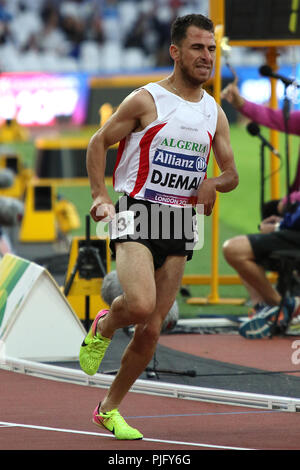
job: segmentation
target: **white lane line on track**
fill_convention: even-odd
[[[45,431],[49,431],[71,433],[75,434],[90,435],[104,437],[112,437],[112,434],[101,433],[95,432],[75,430],[70,429],[58,428],[42,426],[32,425],[18,423],[0,422],[0,426],[28,428],[33,429]],[[149,442],[155,442],[168,444],[179,445],[183,445],[195,447],[209,448],[213,449],[234,450],[256,450],[254,449],[247,448],[228,446],[217,445],[209,444],[178,441],[147,438],[144,437],[143,440]]]

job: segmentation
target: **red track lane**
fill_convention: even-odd
[[[147,450],[190,451],[233,449],[299,449],[299,418],[298,413],[259,410],[188,400],[155,396],[130,392],[126,397],[120,411],[129,423],[142,431],[145,439],[138,441],[118,441],[111,434],[91,424],[91,414],[96,404],[105,395],[105,390],[97,388],[38,378],[18,373],[0,370],[1,393],[0,398],[0,450],[107,450],[111,451],[126,450]]]

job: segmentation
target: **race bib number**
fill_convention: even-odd
[[[134,212],[132,211],[122,211],[124,212],[117,213],[114,218],[111,222],[110,229],[110,237],[111,239],[115,239],[121,237],[134,234]]]

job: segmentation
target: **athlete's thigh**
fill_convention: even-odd
[[[145,333],[148,332],[155,338],[159,336],[163,322],[174,302],[176,298],[176,295],[180,287],[184,270],[186,259],[184,256],[168,256],[163,266],[155,271],[156,293],[156,304],[153,312],[145,324],[138,324],[135,329],[135,341],[145,341]]]
[[[160,316],[160,318],[164,319],[174,302],[182,282],[186,260],[186,256],[169,256],[162,267],[156,271],[155,275],[156,289],[156,304],[155,313]]]
[[[145,246],[137,242],[125,242],[116,244],[116,268],[119,280],[123,290],[128,300],[134,301],[134,298],[146,296],[155,300],[156,292],[156,288],[154,274],[153,258],[149,249]]]

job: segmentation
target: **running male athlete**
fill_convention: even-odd
[[[172,207],[179,211],[184,210],[184,206],[201,204],[207,217],[212,213],[217,191],[226,192],[233,190],[238,184],[238,177],[230,142],[228,122],[223,111],[211,96],[202,89],[202,85],[210,78],[214,63],[216,47],[213,23],[204,16],[194,14],[179,18],[172,24],[170,54],[174,62],[174,69],[168,78],[147,85],[130,94],[104,126],[92,137],[87,150],[87,167],[90,180],[93,202],[90,212],[95,221],[99,221],[105,217],[116,218],[121,210],[126,219],[126,226],[134,223],[131,213],[137,203],[150,212],[154,206]],[[96,373],[116,329],[136,324],[133,337],[123,355],[120,368],[104,399],[95,409],[93,417],[94,423],[113,432],[118,439],[142,439],[142,433],[127,424],[118,411],[119,406],[130,388],[152,359],[164,319],[172,306],[181,283],[186,260],[192,256],[184,238],[166,240],[162,239],[119,237],[118,233],[113,235],[113,248],[116,254],[116,267],[123,294],[114,300],[109,310],[101,311],[96,317],[80,349],[80,365],[86,373],[92,375]],[[108,194],[104,179],[107,148],[120,141],[114,177],[115,191],[124,193],[115,208]],[[206,170],[211,146],[221,173],[216,177],[206,178]]]

